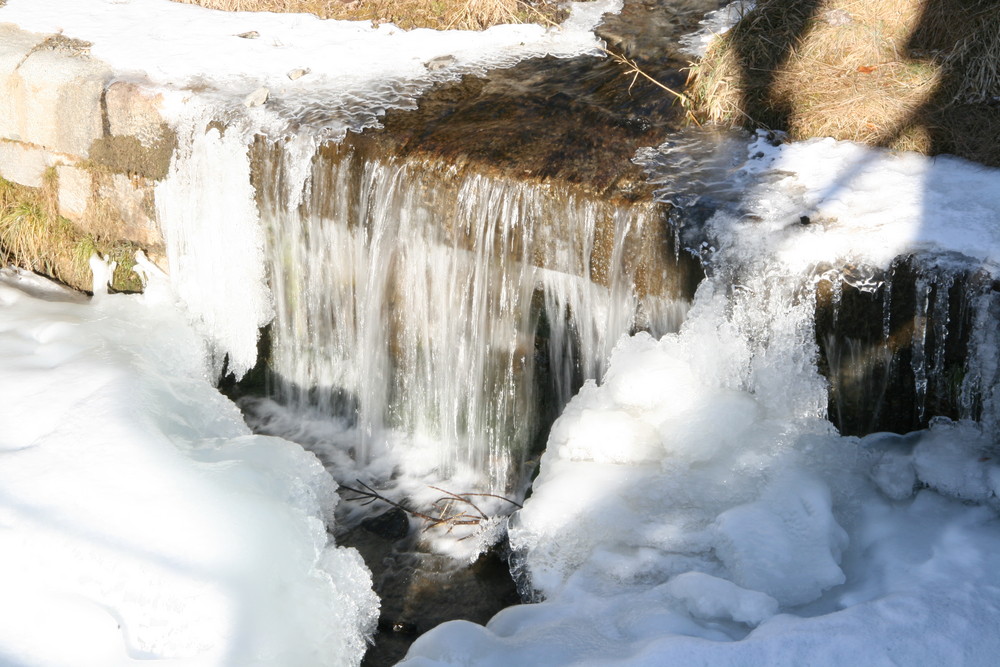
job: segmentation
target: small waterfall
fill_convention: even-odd
[[[362,137],[322,148],[310,162],[311,171],[300,202],[288,197],[291,164],[282,145],[259,142],[254,151],[255,179],[266,238],[267,263],[276,314],[270,330],[269,389],[275,400],[300,410],[319,410],[347,418],[358,435],[355,457],[362,462],[381,453],[387,430],[403,431],[443,479],[464,468],[488,477],[491,490],[509,490],[536,435],[587,378],[600,378],[616,340],[640,327],[658,335],[678,329],[685,309],[671,249],[649,240],[667,236],[665,221],[656,206],[606,202],[564,186],[514,181],[447,164],[374,155]]]

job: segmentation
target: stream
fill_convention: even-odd
[[[171,274],[139,258],[148,286],[143,294],[109,294],[98,279],[89,300],[21,270],[0,270],[0,422],[0,554],[0,663],[113,665],[152,658],[211,665],[710,665],[993,664],[1000,649],[1000,499],[1000,172],[951,157],[898,153],[820,138],[791,143],[778,132],[699,127],[665,88],[683,88],[689,38],[718,0],[598,0],[575,3],[562,27],[502,26],[481,33],[413,31],[292,15],[214,12],[162,0],[7,0],[0,15],[24,29],[79,40],[119,76],[153,90],[178,144],[167,173],[153,191]]]

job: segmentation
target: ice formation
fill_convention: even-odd
[[[701,285],[681,331],[658,339],[642,334],[620,340],[602,383],[589,382],[567,407],[551,432],[531,496],[511,520],[510,535],[525,585],[541,602],[506,609],[483,627],[460,621],[442,625],[416,641],[406,665],[597,664],[829,665],[946,662],[991,665],[1000,642],[991,629],[1000,617],[1000,593],[992,574],[1000,563],[1000,469],[989,419],[981,423],[935,418],[928,429],[906,435],[876,434],[861,439],[840,436],[825,419],[826,387],[816,368],[812,271],[831,264],[885,265],[892,253],[916,253],[939,268],[971,265],[993,270],[999,242],[989,228],[991,203],[1000,191],[1000,172],[953,160],[894,154],[824,140],[779,146],[761,136],[743,156],[718,162],[729,175],[703,194],[717,197],[715,215],[682,232],[709,261],[711,276]],[[660,159],[650,150],[642,158],[670,196],[668,145]],[[696,214],[705,201],[678,193],[675,199]],[[971,333],[986,348],[995,319]],[[726,187],[740,194],[726,201]]]
[[[699,24],[700,29],[681,38],[680,42],[682,52],[695,58],[702,58],[713,41],[730,30],[742,17],[752,10],[755,4],[754,0],[735,0],[717,10],[708,13]]]

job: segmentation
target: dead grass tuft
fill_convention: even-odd
[[[545,22],[557,22],[565,18],[566,12],[556,0],[350,0],[346,1],[338,0],[174,0],[218,10],[293,13],[310,13],[325,19],[368,20],[376,24],[392,22],[404,29],[423,27],[441,29],[451,28],[477,30],[504,23]]]
[[[114,276],[113,288],[120,291],[138,291],[142,286],[131,269],[134,264],[134,255],[138,247],[130,243],[87,234],[57,214],[54,196],[54,169],[45,174],[45,186],[40,189],[25,187],[0,178],[0,260],[51,277],[77,289],[86,290],[91,286],[89,259],[94,252],[108,256],[119,263]]]
[[[754,10],[714,45],[702,61],[691,68],[691,95],[700,114],[710,121],[787,130],[795,138],[824,136],[928,153],[950,152],[991,164],[1000,164],[1000,148],[993,139],[1000,130],[1000,115],[994,105],[1000,97],[1000,3],[989,0],[760,0]]]

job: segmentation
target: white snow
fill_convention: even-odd
[[[1000,227],[995,223],[1000,205],[1000,171],[947,155],[929,158],[915,153],[873,149],[855,143],[824,138],[783,144],[761,130],[741,155],[729,155],[732,165],[715,165],[715,176],[726,178],[715,189],[737,199],[738,211],[731,207],[712,218],[700,233],[714,242],[740,248],[742,257],[765,257],[781,263],[789,273],[806,274],[819,265],[860,266],[887,269],[895,257],[918,253],[936,255],[943,262],[952,254],[959,262],[980,264],[995,274],[1000,266]],[[654,182],[675,149],[668,145],[640,151],[639,162],[649,169]],[[736,150],[726,142],[719,150],[724,155]],[[712,195],[711,182],[701,194]],[[665,199],[676,193],[663,191]]]
[[[734,352],[724,340],[731,323],[723,300],[713,299],[717,308],[694,314],[695,321],[713,317],[714,341],[696,326],[656,342],[644,336],[622,341],[604,386],[589,385],[569,406],[555,427],[531,496],[511,525],[511,543],[522,552],[530,583],[546,597],[544,602],[505,609],[484,628],[464,622],[448,623],[419,638],[406,665],[596,664],[839,665],[851,660],[860,664],[992,664],[1000,643],[993,629],[1000,618],[1000,589],[994,577],[1000,562],[1000,524],[993,509],[963,501],[996,502],[1000,470],[990,452],[991,442],[975,424],[938,421],[929,431],[909,436],[909,446],[893,444],[903,436],[878,435],[862,441],[840,437],[814,415],[789,413],[751,391],[726,386],[734,378],[691,371]],[[784,376],[795,392],[809,392],[808,372]],[[623,394],[657,398],[641,406],[620,398],[623,383],[631,384]],[[736,346],[737,365],[749,370],[756,361]],[[895,479],[883,464],[894,455]]]
[[[163,286],[152,285],[145,296],[101,295],[89,302],[6,268],[0,278],[0,557],[0,664],[108,666],[153,659],[193,665],[350,665],[359,662],[378,609],[369,574],[356,551],[336,547],[326,533],[337,498],[335,485],[315,457],[288,441],[251,434],[236,407],[211,386],[203,345]],[[48,298],[41,300],[18,288],[24,284]]]
[[[754,235],[777,248],[777,256],[793,270],[804,270],[807,263],[823,262],[866,264],[884,268],[897,256],[923,251],[960,254],[994,269],[1000,265],[1000,227],[996,224],[1000,203],[1000,171],[949,156],[929,158],[913,153],[874,150],[849,142],[819,139],[773,147],[762,139],[750,147],[751,155],[764,153],[755,169],[765,169],[776,178],[755,193],[753,209],[765,218],[765,223],[744,229],[744,237]],[[810,217],[811,224],[791,226],[803,215]]]

